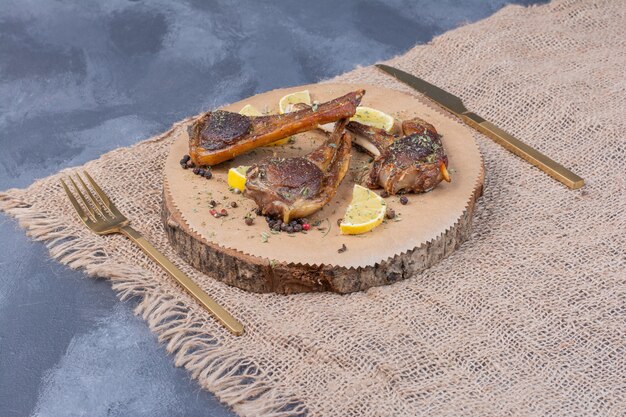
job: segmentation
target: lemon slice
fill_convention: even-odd
[[[388,132],[393,128],[394,124],[394,118],[391,116],[379,110],[363,106],[358,106],[355,114],[350,120],[366,125],[378,128],[383,129]]]
[[[383,222],[386,212],[386,203],[382,197],[367,188],[354,184],[352,200],[346,211],[343,219],[340,225],[341,234],[359,234],[367,232],[378,226]]]
[[[239,114],[246,116],[256,117],[258,116],[262,116],[262,113],[257,109],[253,106],[249,104],[246,104],[239,112]]]
[[[230,168],[228,173],[227,180],[228,186],[231,188],[238,189],[243,192],[246,182],[246,172],[250,166],[240,166],[235,168]]]
[[[299,103],[304,103],[310,106],[311,104],[311,100],[310,95],[308,90],[302,90],[304,91],[295,92],[284,96],[280,99],[279,104],[279,108],[280,114],[284,114],[293,111],[293,105]]]

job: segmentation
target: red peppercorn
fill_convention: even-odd
[[[310,224],[306,223],[305,222],[302,226],[302,230],[306,231],[310,230]]]
[[[217,210],[213,209],[212,209],[209,211],[212,216],[214,217],[218,217],[218,215]]]
[[[220,212],[220,215],[223,216],[227,216],[228,214],[226,209],[222,209]]]

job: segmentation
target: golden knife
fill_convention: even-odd
[[[413,75],[390,66],[382,64],[376,64],[378,68],[421,93],[445,109],[459,117],[468,125],[474,128],[518,156],[534,165],[571,189],[578,189],[584,185],[584,180],[574,173],[535,149],[526,144],[475,113],[467,110],[461,99],[448,92]]]

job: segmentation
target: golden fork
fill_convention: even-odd
[[[81,205],[62,179],[61,183],[68,197],[84,224],[94,232],[101,235],[117,233],[121,233],[137,244],[148,256],[156,262],[174,278],[220,322],[230,331],[236,335],[244,334],[244,326],[208,295],[195,283],[162,254],[147,240],[138,232],[129,226],[129,221],[116,207],[88,173],[83,171],[84,175],[97,195],[95,196],[78,173],[77,178],[84,191],[82,191],[72,177],[67,177],[83,204]]]

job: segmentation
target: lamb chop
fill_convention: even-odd
[[[285,158],[270,158],[250,167],[246,175],[247,179],[244,195],[254,200],[263,214],[273,217],[280,217],[286,223],[292,219],[305,217],[317,211],[330,201],[344,177],[349,167],[351,144],[351,135],[344,130],[348,120],[343,118],[335,124],[334,130],[320,147],[303,157]]]
[[[418,118],[402,122],[402,136],[398,136],[388,133],[384,130],[368,126],[355,122],[351,122],[347,125],[347,129],[363,137],[358,139],[354,142],[375,158],[373,165],[364,178],[365,185],[371,188],[382,188],[391,195],[412,192],[426,192],[431,190],[443,180],[450,182],[450,177],[447,170],[448,159],[441,141],[441,137],[432,125]]]
[[[329,123],[354,115],[357,108],[365,91],[357,90],[328,102],[320,104],[315,108],[310,108],[279,115],[275,115],[252,117],[226,111],[219,110],[207,113],[196,119],[189,129],[189,154],[193,163],[197,165],[215,165],[258,147],[267,145],[277,140],[302,132],[316,128],[320,124]]]

